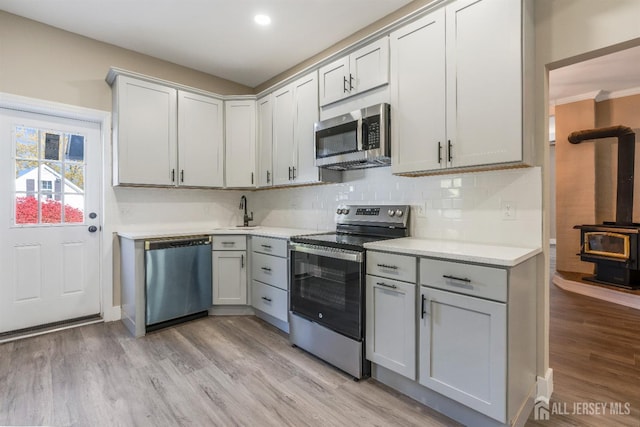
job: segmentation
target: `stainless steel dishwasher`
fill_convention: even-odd
[[[212,273],[211,236],[188,236],[179,238],[157,239],[145,240],[145,283],[146,315],[145,320],[146,330],[149,331],[190,319],[206,315],[212,300]]]

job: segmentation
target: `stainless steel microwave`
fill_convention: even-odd
[[[365,108],[343,115],[315,123],[315,165],[322,168],[337,170],[357,169],[390,165],[390,107],[388,103],[384,103]]]

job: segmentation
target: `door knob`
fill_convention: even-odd
[[[92,225],[88,227],[88,231],[92,233],[96,232],[99,229],[94,225]]]

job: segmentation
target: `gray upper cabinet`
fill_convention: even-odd
[[[242,188],[256,187],[256,101],[251,99],[233,100],[225,101],[225,187]]]
[[[346,56],[340,58],[324,66],[319,69],[319,98],[320,106],[324,106],[329,104],[364,92],[371,89],[387,84],[389,80],[389,38],[385,36],[378,40],[369,44]]]
[[[118,74],[115,81],[113,93],[114,109],[113,185],[181,186],[198,187],[223,187],[223,103],[220,99],[177,89],[165,85]]]
[[[391,33],[391,76],[390,89],[392,109],[392,171],[397,174],[436,171],[448,168],[485,167],[489,165],[511,165],[526,162],[523,134],[523,63],[526,51],[523,43],[524,33],[521,2],[509,0],[459,0],[448,4]]]
[[[113,92],[114,130],[113,172],[114,185],[144,185],[167,186],[176,185],[177,160],[177,89],[120,75],[116,79]]]

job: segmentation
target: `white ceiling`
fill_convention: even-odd
[[[600,91],[604,91],[602,95],[607,96],[612,93],[626,91],[632,89],[640,89],[640,46],[609,54],[554,70],[549,73],[549,100],[553,103],[561,103],[583,95],[593,95]]]
[[[405,5],[412,0],[0,0],[0,9],[8,12],[98,40],[152,56],[253,87],[286,70]],[[252,19],[258,13],[269,14],[273,23],[267,27],[259,27]]]

